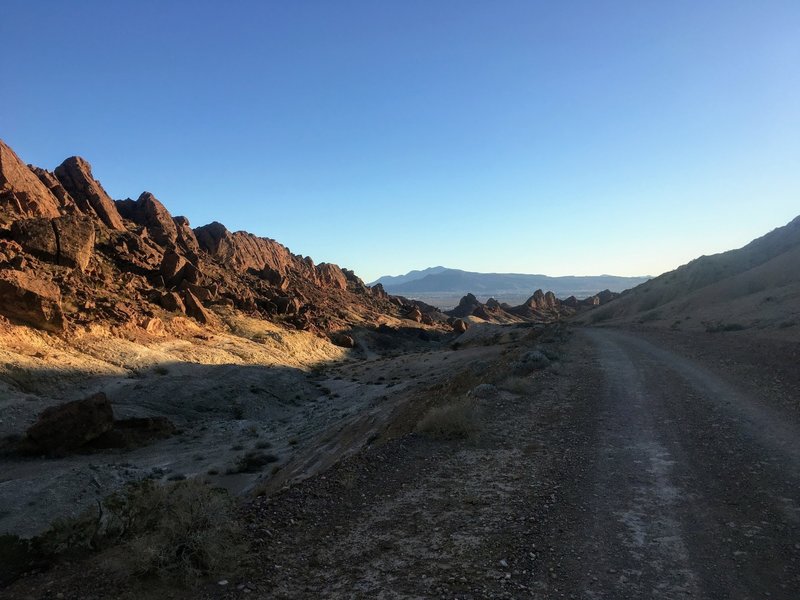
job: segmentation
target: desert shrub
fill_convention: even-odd
[[[597,309],[592,313],[590,318],[590,322],[594,324],[603,322],[609,320],[614,317],[613,310],[609,308],[603,309]]]
[[[550,359],[539,349],[526,352],[522,354],[518,360],[511,365],[512,372],[516,375],[523,376],[529,374],[534,371],[546,368],[550,363]]]
[[[240,457],[233,472],[240,473],[256,473],[262,470],[263,467],[271,463],[277,462],[279,459],[276,455],[255,451],[251,451]]]
[[[465,439],[473,437],[478,432],[478,416],[474,402],[468,399],[464,399],[440,406],[432,407],[417,424],[417,431],[435,439]]]
[[[213,488],[199,480],[192,479],[162,485],[150,480],[130,484],[77,517],[58,521],[41,538],[42,546],[49,555],[61,555],[80,550],[110,550],[120,557],[113,565],[125,575],[162,576],[188,584],[194,583],[202,577],[234,573],[238,569],[245,552],[232,498],[224,490]]]
[[[660,311],[650,310],[652,311],[647,312],[640,317],[639,323],[644,323],[656,320],[660,318]]]
[[[532,387],[532,381],[529,377],[515,376],[510,376],[499,384],[500,389],[519,395],[524,395],[530,392]]]

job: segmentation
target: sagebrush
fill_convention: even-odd
[[[189,584],[206,577],[230,574],[238,570],[246,553],[233,499],[223,490],[211,487],[197,478],[161,484],[147,480],[127,486],[77,517],[58,521],[42,537],[43,548],[50,555],[62,555],[79,550],[107,551],[110,557],[109,564],[124,575],[151,576],[166,576]]]

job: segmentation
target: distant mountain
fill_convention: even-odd
[[[439,267],[417,271],[413,271],[406,275],[397,277],[382,277],[374,283],[382,283],[388,293],[406,296],[428,296],[461,295],[468,293],[484,296],[493,296],[499,299],[510,296],[529,295],[537,289],[550,290],[560,297],[575,296],[582,299],[605,289],[618,292],[634,287],[646,281],[648,277],[621,277],[609,275],[589,276],[570,276],[554,277],[538,274],[482,273]]]
[[[450,269],[442,266],[437,266],[435,267],[431,267],[421,270],[412,270],[404,275],[390,276],[391,275],[383,276],[369,284],[371,286],[378,284],[382,284],[386,290],[389,287],[400,285],[422,278],[428,275],[434,275]]]
[[[599,309],[586,313],[580,320],[592,323],[614,323],[635,322],[678,329],[704,329],[708,331],[731,331],[739,329],[779,329],[789,336],[796,336],[800,321],[800,222],[799,216],[785,226],[776,229],[741,248],[710,256],[703,256],[631,290]]]

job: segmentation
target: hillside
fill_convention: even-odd
[[[348,419],[358,423],[363,410],[372,410],[368,430],[325,452],[320,468],[345,452],[356,451],[388,418],[403,389],[431,385],[429,352],[440,350],[443,378],[449,373],[449,343],[475,324],[507,318],[504,312],[448,315],[422,302],[388,294],[381,285],[367,286],[351,271],[293,253],[279,242],[243,231],[231,232],[219,221],[193,228],[185,217],[172,216],[164,204],[148,191],[133,199],[113,200],[82,157],[69,157],[52,171],[26,164],[0,140],[0,414],[0,466],[10,484],[0,488],[0,533],[37,534],[56,517],[72,514],[129,481],[206,476],[234,493],[242,493],[270,477],[300,453],[324,447],[318,439],[330,427],[336,436]],[[425,354],[416,366],[425,377],[418,382],[400,384],[397,373],[383,370],[382,358],[407,352]],[[575,309],[555,304],[551,293],[549,305],[533,303],[512,318],[515,323],[553,321]],[[357,383],[347,365],[361,361],[374,363]],[[340,367],[342,371],[322,380],[320,372]],[[479,326],[471,334],[480,339]]]
[[[789,335],[796,334],[800,310],[800,216],[784,226],[776,229],[741,248],[710,256],[704,256],[628,291],[606,306],[578,317],[577,321],[610,324],[637,323],[657,327],[670,327],[674,329],[702,329],[710,331],[745,329],[780,329]]]

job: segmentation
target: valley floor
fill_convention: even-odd
[[[421,397],[409,398],[406,412],[396,412],[384,439],[285,490],[253,500],[243,508],[254,559],[251,576],[194,590],[110,588],[100,577],[81,577],[69,566],[19,582],[7,591],[15,597],[121,597],[294,598],[691,598],[800,598],[800,394],[796,344],[753,340],[739,334],[646,333],[605,329],[573,329],[549,346],[562,357],[549,368],[526,378],[508,377],[503,368],[535,342],[508,341],[501,351],[475,353],[475,361],[459,361],[469,382],[491,381],[496,387],[475,395],[480,431],[470,440],[438,440],[405,431],[422,405]]]

